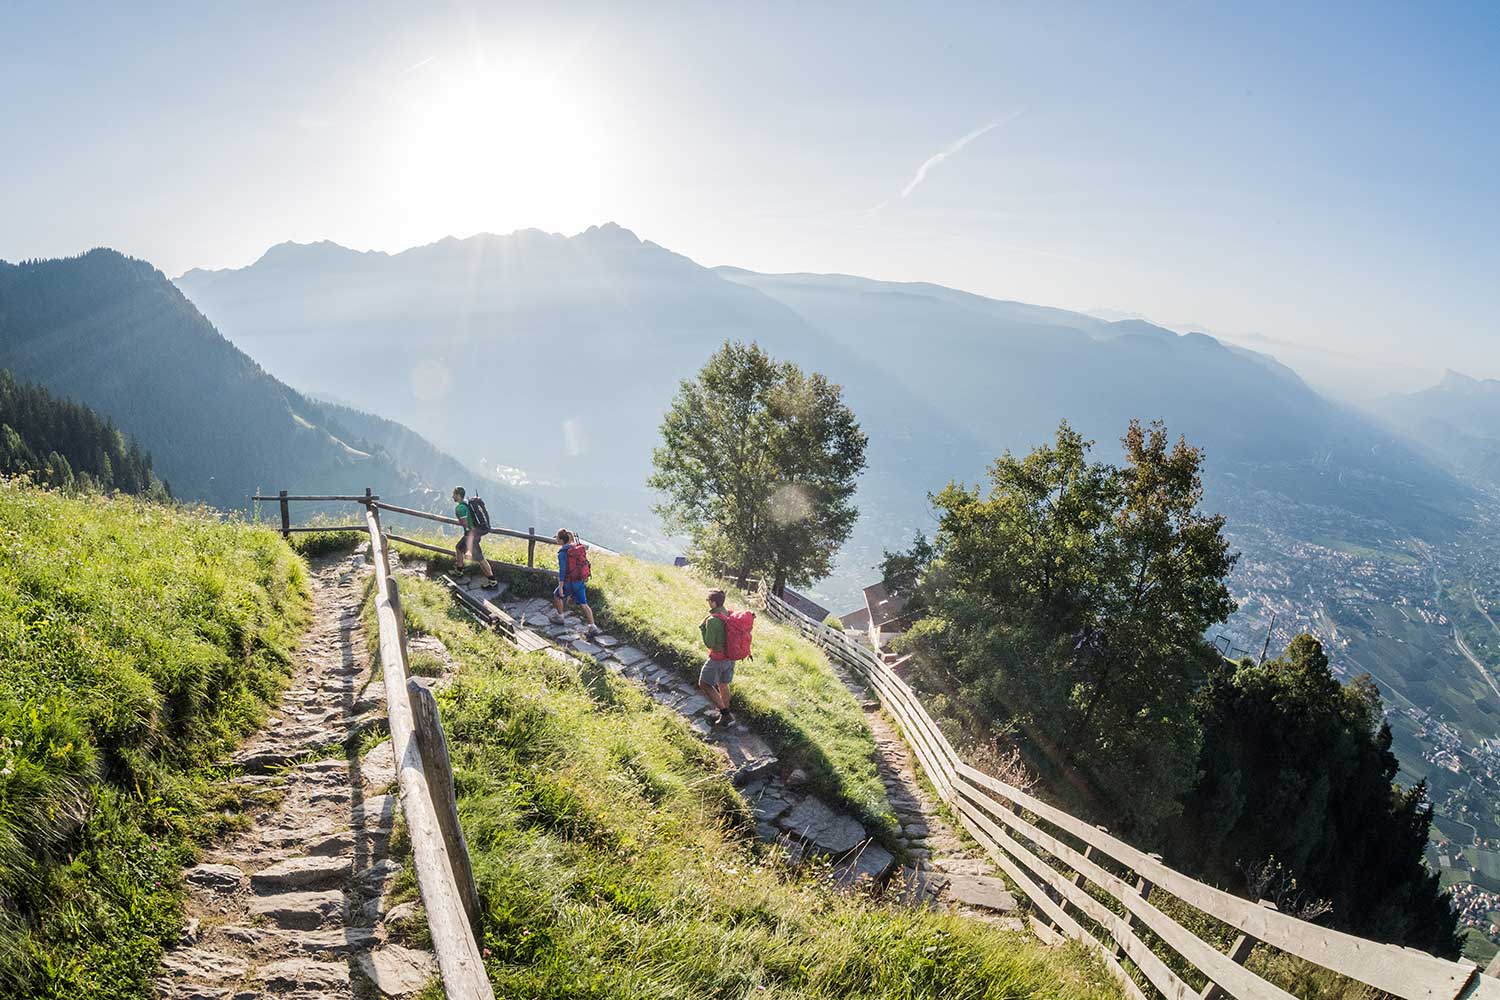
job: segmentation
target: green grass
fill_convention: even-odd
[[[864,822],[873,835],[889,844],[898,827],[877,770],[875,742],[857,701],[833,672],[823,652],[791,630],[760,613],[754,630],[754,658],[739,665],[733,687],[735,709],[771,742],[784,766],[804,768],[814,789]],[[695,680],[706,655],[697,627],[707,612],[704,595],[708,585],[685,570],[623,556],[591,555],[593,573],[588,585],[590,598],[601,625]],[[491,558],[525,565],[525,543],[519,541],[491,535],[484,547]],[[545,594],[550,588],[533,575],[509,572],[497,563],[496,570],[524,593]],[[398,543],[395,547],[406,557],[434,561],[434,567],[446,571],[452,562]],[[556,548],[538,545],[537,564],[555,567]],[[728,601],[731,607],[746,607],[748,600],[731,588]]]
[[[634,685],[594,665],[578,667],[537,654],[520,654],[471,623],[436,582],[406,576],[401,585],[409,627],[439,636],[460,665],[456,680],[439,698],[455,769],[460,811],[480,888],[488,969],[497,996],[512,998],[806,998],[1064,998],[1082,1000],[1119,996],[1115,987],[1079,946],[1050,950],[1024,934],[1008,933],[963,918],[886,906],[861,895],[838,893],[823,878],[787,869],[778,851],[754,846],[747,807],[718,769],[712,749],[700,742],[676,714],[656,705]]]
[[[0,481],[0,995],[34,998],[136,998],[150,996],[162,942],[174,940],[180,925],[180,873],[193,854],[193,839],[230,820],[209,779],[211,762],[257,724],[289,674],[290,656],[306,620],[308,596],[304,567],[273,532],[219,522],[213,514],[119,498],[63,496]]]

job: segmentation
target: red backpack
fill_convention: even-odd
[[[718,618],[724,623],[726,634],[726,648],[721,651],[724,659],[735,661],[751,658],[752,633],[755,617],[754,612],[749,610],[741,610],[733,612],[717,612],[712,615]]]
[[[566,547],[567,558],[566,583],[581,582],[588,580],[591,574],[591,566],[587,556],[587,547],[581,543],[573,543]]]

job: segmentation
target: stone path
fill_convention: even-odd
[[[432,955],[391,941],[393,928],[404,921],[421,921],[418,903],[388,908],[387,889],[404,862],[387,854],[398,803],[393,755],[387,739],[361,758],[349,759],[349,750],[385,728],[383,684],[373,679],[359,613],[367,568],[363,554],[314,560],[310,577],[314,596],[314,623],[300,644],[293,681],[266,727],[237,752],[232,761],[243,773],[233,780],[250,802],[251,827],[204,852],[203,862],[187,871],[187,918],[182,941],[165,954],[158,994],[164,1000],[334,1000],[415,994],[438,972]],[[428,651],[447,659],[440,647]]]
[[[707,721],[712,706],[680,672],[606,632],[590,637],[583,635],[581,620],[571,616],[562,626],[551,623],[552,605],[547,599],[506,596],[495,600],[525,629],[548,638],[557,648],[592,657],[607,669],[639,683],[655,700],[687,717],[695,732],[724,751],[730,775],[756,816],[756,831],[761,840],[779,842],[794,863],[816,854],[834,858],[834,878],[845,885],[868,883],[913,904],[938,906],[1020,929],[1022,923],[1012,915],[1017,907],[991,863],[957,836],[917,778],[908,747],[861,685],[842,673],[842,679],[862,702],[879,751],[878,767],[902,830],[897,841],[908,856],[908,863],[900,866],[892,852],[872,840],[867,829],[856,818],[840,812],[806,789],[807,775],[800,769],[783,766],[768,743],[740,721],[716,727]],[[480,577],[458,581],[478,597]]]
[[[1016,915],[1016,903],[1007,884],[983,852],[955,830],[942,811],[939,801],[917,775],[914,755],[869,690],[842,665],[830,660],[837,675],[861,702],[879,752],[878,767],[890,803],[897,816],[910,862],[896,873],[891,880],[901,885],[908,898],[1022,931],[1025,925]]]

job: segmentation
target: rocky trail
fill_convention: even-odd
[[[313,560],[314,622],[300,644],[293,680],[263,731],[243,745],[232,760],[242,774],[233,779],[250,805],[250,827],[205,850],[201,863],[185,872],[189,894],[183,939],[165,955],[158,995],[165,1000],[314,1000],[413,995],[437,973],[432,955],[401,945],[403,921],[420,921],[419,903],[388,907],[387,891],[405,862],[389,852],[398,805],[392,749],[388,739],[358,758],[349,751],[378,738],[385,726],[383,685],[373,679],[360,613],[368,567],[363,554]]]
[[[482,577],[473,576],[455,581],[478,604],[487,599],[497,604],[521,626],[522,641],[591,657],[607,669],[639,683],[656,701],[683,715],[698,734],[723,750],[731,777],[754,812],[758,837],[782,844],[794,862],[815,854],[834,858],[833,877],[846,886],[864,882],[911,903],[937,906],[1020,930],[1015,901],[989,860],[965,843],[940,812],[935,799],[918,779],[910,752],[867,689],[837,666],[841,679],[862,703],[879,751],[878,768],[900,825],[896,846],[907,856],[904,865],[889,849],[874,841],[865,826],[852,816],[838,811],[806,788],[807,776],[801,769],[784,767],[767,741],[739,720],[718,727],[708,722],[711,705],[679,671],[607,632],[586,637],[581,621],[571,616],[562,626],[551,622],[552,605],[546,598],[521,598],[479,589]]]

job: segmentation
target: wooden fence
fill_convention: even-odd
[[[417,509],[381,502],[379,497],[367,489],[365,495],[291,495],[284,489],[275,496],[253,495],[249,499],[254,502],[279,504],[280,530],[284,537],[297,532],[334,531],[365,531],[368,526],[361,524],[339,525],[310,525],[292,526],[290,519],[290,502],[305,501],[349,501],[402,515],[460,527],[467,527],[456,518]],[[524,531],[499,527],[491,529],[490,534],[527,540],[527,568],[535,568],[535,549],[538,542],[555,546],[561,545],[554,537],[538,535],[534,526]],[[427,542],[387,532],[387,538],[418,548],[442,554],[451,554],[453,549],[433,545]]]
[[[1482,974],[1477,966],[1328,929],[1217,889],[1178,872],[1106,832],[968,765],[961,760],[912,690],[878,655],[832,628],[810,619],[768,591],[763,594],[769,615],[792,626],[871,685],[885,709],[895,718],[930,781],[964,826],[1042,915],[1031,919],[1034,930],[1044,938],[1070,937],[1095,950],[1129,995],[1140,1000],[1155,994],[1174,1000],[1290,1000],[1294,996],[1243,965],[1257,944],[1263,944],[1403,1000],[1500,1000],[1500,981]],[[1231,927],[1238,934],[1226,953],[1187,927],[1174,914],[1186,914],[1189,908]],[[1127,964],[1140,972],[1146,988],[1131,976]]]
[[[358,530],[368,533],[375,578],[374,593],[382,674],[402,808],[412,846],[414,868],[446,996],[452,1000],[494,1000],[479,943],[480,908],[467,847],[459,822],[451,764],[436,701],[428,689],[409,677],[407,639],[399,591],[389,568],[389,537],[381,530],[380,509],[392,509],[367,490],[365,496],[292,496],[283,491],[276,497],[252,497],[255,501],[280,503],[283,535],[298,530],[289,526],[288,503],[292,501],[354,501],[364,505],[364,524],[306,530]]]

